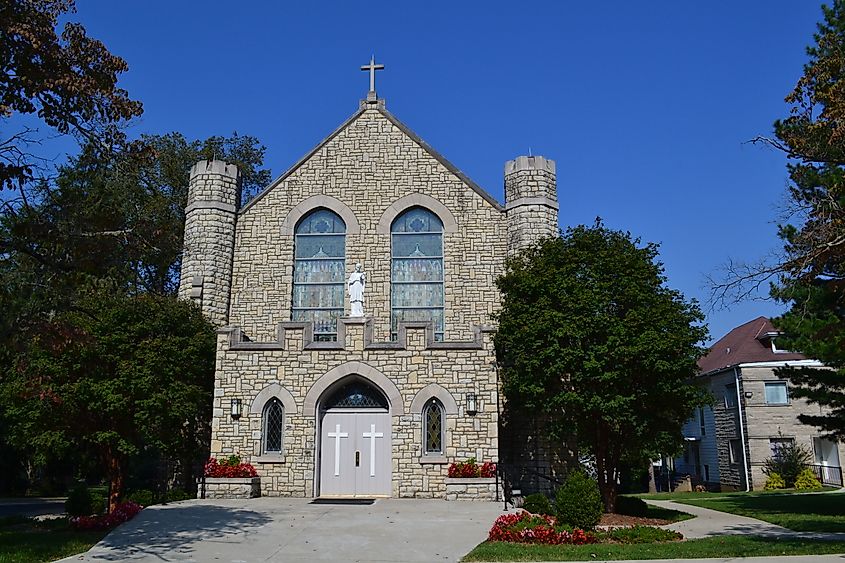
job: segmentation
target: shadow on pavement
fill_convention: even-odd
[[[194,544],[199,542],[218,541],[226,543],[238,543],[235,537],[227,540],[226,536],[247,534],[271,522],[271,518],[252,510],[199,504],[178,503],[165,506],[156,506],[145,509],[132,520],[113,531],[87,553],[87,560],[98,560],[119,561],[136,558],[153,557],[166,560],[176,554],[187,556],[194,551]]]

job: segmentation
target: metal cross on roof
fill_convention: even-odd
[[[371,60],[368,65],[364,65],[360,67],[362,71],[369,71],[370,75],[369,97],[375,97],[375,71],[379,70],[383,70],[385,68],[383,64],[376,64],[374,61],[374,56],[371,56]]]

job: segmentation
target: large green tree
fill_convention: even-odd
[[[45,163],[29,150],[45,137],[20,121],[9,121],[17,116],[35,115],[49,127],[61,134],[72,134],[90,144],[101,154],[108,154],[126,141],[120,126],[143,112],[141,103],[130,99],[127,92],[117,87],[118,76],[129,68],[124,60],[110,53],[101,42],[88,36],[83,26],[70,21],[58,32],[58,19],[75,11],[75,2],[71,0],[3,0],[0,4],[0,124],[4,125],[0,137],[0,189],[23,186],[37,175],[39,164]]]
[[[826,368],[787,368],[778,373],[783,377],[788,377],[795,386],[791,393],[827,408],[823,413],[798,417],[804,422],[821,428],[828,433],[841,439],[845,438],[845,24],[845,0],[835,0],[831,6],[823,6],[823,18],[814,37],[814,43],[807,51],[809,59],[795,88],[786,99],[792,106],[791,116],[775,123],[775,139],[769,141],[785,152],[791,160],[788,166],[790,181],[788,219],[778,230],[784,245],[783,259],[778,265],[778,279],[772,290],[773,297],[791,306],[788,312],[773,322],[787,334],[783,345],[825,363]]]
[[[668,287],[661,263],[657,261],[658,247],[652,244],[641,245],[627,233],[611,230],[598,223],[592,227],[581,226],[567,230],[560,238],[545,239],[508,261],[506,273],[496,281],[504,297],[495,344],[502,371],[502,385],[506,400],[522,410],[550,417],[559,437],[574,433],[579,449],[595,456],[599,484],[606,510],[614,511],[620,470],[624,464],[643,463],[656,452],[674,451],[682,440],[680,428],[697,407],[708,402],[708,395],[692,381],[707,333],[699,307]]]
[[[17,350],[0,374],[0,400],[7,439],[17,447],[31,452],[41,461],[84,453],[101,463],[110,481],[110,505],[112,509],[123,492],[130,457],[149,450],[178,460],[195,458],[205,443],[211,413],[215,344],[214,329],[195,305],[171,297],[110,295],[102,290],[79,301],[77,308],[31,327],[28,337],[16,341]]]

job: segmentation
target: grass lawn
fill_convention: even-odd
[[[782,494],[733,493],[708,496],[695,496],[673,499],[680,503],[692,505],[755,518],[801,532],[845,532],[845,494],[826,494],[816,495]]]
[[[86,551],[108,533],[104,531],[76,531],[70,528],[66,519],[49,520],[42,522],[19,517],[0,518],[0,563],[31,563],[51,561]]]
[[[678,558],[733,557],[822,554],[845,553],[845,541],[783,540],[743,536],[723,536],[721,537],[652,544],[599,544],[576,546],[561,546],[522,544],[498,542],[484,542],[464,557],[461,561],[566,561],[616,559],[669,559]]]
[[[664,520],[671,522],[677,522],[690,519],[695,517],[694,515],[676,510],[649,505],[646,513],[644,517],[649,518]]]

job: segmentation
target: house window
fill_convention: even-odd
[[[736,408],[737,406],[737,388],[735,383],[730,385],[725,386],[725,407],[729,409]]]
[[[442,341],[444,333],[444,285],[443,262],[443,224],[435,214],[425,208],[415,207],[404,212],[395,219],[391,227],[392,266],[391,271],[391,337],[395,340],[398,335],[398,323],[404,321],[433,321],[435,340]]]
[[[765,400],[767,404],[780,405],[784,405],[789,404],[788,390],[786,382],[774,382],[772,383],[765,383]]]
[[[267,454],[282,454],[283,438],[284,410],[280,401],[273,397],[266,405],[263,412],[263,442],[262,453]]]
[[[771,457],[776,460],[780,459],[784,452],[786,450],[794,446],[794,438],[773,438],[769,440],[770,444]]]
[[[295,321],[314,322],[314,341],[335,341],[337,337],[337,318],[343,315],[345,297],[345,238],[346,226],[342,219],[332,211],[325,209],[318,209],[305,216],[297,225],[295,231],[295,254],[291,319]]]
[[[729,442],[729,462],[732,464],[736,464],[740,463],[741,455],[741,441],[738,439],[730,439]]]
[[[703,467],[704,471],[704,479],[705,483],[710,481],[709,469],[709,465],[705,464]]]
[[[445,429],[444,410],[441,404],[436,399],[432,399],[426,403],[423,409],[424,455],[442,455],[445,453],[444,446],[444,431]]]
[[[699,422],[700,436],[706,436],[706,427],[704,409],[703,407],[699,407]]]

